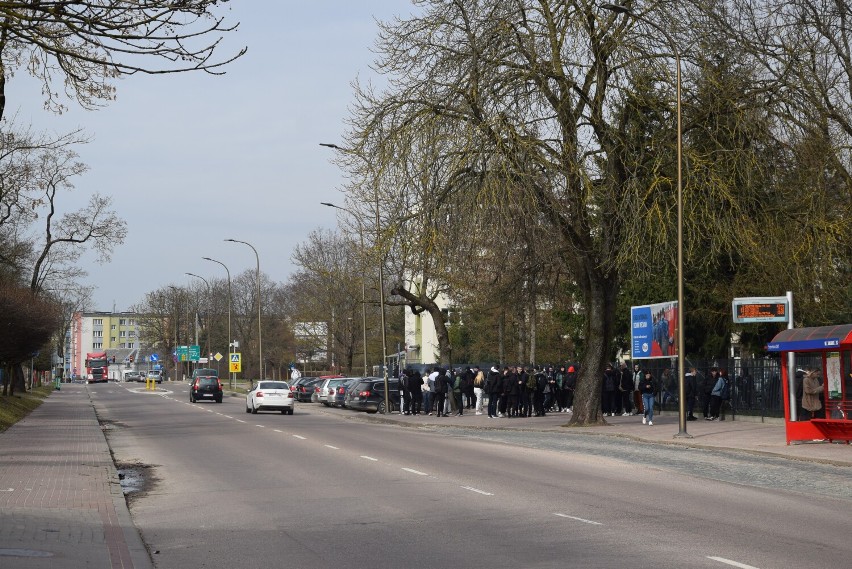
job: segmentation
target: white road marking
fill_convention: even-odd
[[[297,435],[293,434],[295,435],[291,435],[295,438],[303,440],[306,440],[306,437],[301,436]]]
[[[274,432],[281,433],[282,433],[284,432],[278,429],[274,429]]]
[[[339,448],[331,445],[326,444],[325,447],[336,450],[340,450]]]
[[[488,496],[492,496],[495,494],[467,486],[461,486],[461,488],[477,493]]]
[[[408,468],[402,468],[402,470],[415,474],[423,476],[427,476],[429,474],[422,472],[412,469]]]
[[[363,455],[362,455],[359,457],[372,461],[378,461],[378,459],[369,456]]]
[[[236,421],[242,423],[246,423],[246,421],[238,419],[236,419]]]
[[[741,563],[731,560],[724,558],[712,556],[708,556],[707,558],[715,561],[742,569],[759,569],[753,566]]]
[[[223,416],[229,419],[233,419],[233,417],[232,416],[224,415]]]
[[[0,491],[7,492],[13,492],[14,490],[14,488],[10,488],[1,490]]]
[[[590,520],[585,519],[564,514],[558,513],[553,514],[560,517],[561,517],[570,519],[593,525],[603,525],[602,523]]]
[[[263,425],[257,424],[254,426],[261,428],[265,428],[265,426]]]

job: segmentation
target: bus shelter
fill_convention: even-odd
[[[802,386],[802,375],[808,370],[796,369],[792,376],[788,365],[782,365],[782,377],[787,445],[792,441],[813,440],[845,441],[849,443],[852,438],[852,324],[845,325],[787,329],[777,334],[767,346],[767,351],[781,353],[783,362],[791,354],[800,354],[811,363],[809,367],[820,372],[823,386],[821,396],[822,408],[811,417],[801,408]]]

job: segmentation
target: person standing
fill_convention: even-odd
[[[464,408],[462,396],[465,386],[464,373],[455,373],[452,382],[452,396],[455,402],[456,411],[455,416],[463,416],[463,412]]]
[[[730,380],[728,377],[727,369],[722,368],[719,372],[716,382],[711,392],[711,398],[709,408],[709,416],[706,420],[713,421],[719,419],[722,402],[730,397]]]
[[[500,373],[497,366],[493,365],[489,371],[486,381],[485,390],[488,394],[488,418],[496,418],[498,411],[498,403],[502,386],[502,381]]]
[[[686,420],[691,421],[698,420],[693,414],[698,391],[697,375],[697,371],[695,367],[691,367],[685,375],[685,380],[684,384],[687,412],[687,416]]]
[[[653,377],[650,371],[646,370],[644,373],[644,378],[640,383],[639,390],[642,396],[643,408],[644,409],[643,414],[642,424],[653,425],[654,400],[655,396],[655,385]]]
[[[411,381],[410,370],[406,369],[401,371],[399,383],[403,402],[402,403],[402,415],[411,415],[411,404],[412,400],[411,387]]]
[[[639,364],[635,363],[633,367],[633,401],[636,414],[643,412],[643,404],[640,389],[640,385],[644,378],[644,374],[642,372]]]
[[[604,373],[602,385],[602,409],[605,416],[614,416],[619,405],[618,400],[618,379],[614,370],[612,364],[607,364]]]
[[[435,387],[435,396],[434,394],[436,413],[437,417],[446,416],[445,407],[445,401],[448,384],[448,378],[444,369],[438,367],[438,374],[435,379],[434,383]]]
[[[622,362],[620,366],[619,375],[619,394],[621,398],[622,408],[622,416],[628,416],[633,415],[632,405],[634,385],[633,376],[628,367],[626,362]]]
[[[483,398],[485,391],[485,376],[482,370],[477,365],[474,369],[475,375],[473,381],[473,390],[475,401],[475,411],[476,415],[483,415]]]
[[[718,380],[718,368],[712,366],[709,376],[705,376],[702,386],[702,409],[705,420],[712,416],[710,411],[710,407],[712,392]]]
[[[419,372],[409,367],[408,373],[412,402],[412,414],[416,416],[421,413],[421,409],[423,397],[422,384],[423,386],[422,378]]]
[[[577,380],[577,372],[575,366],[572,365],[568,367],[563,383],[563,388],[565,391],[565,405],[567,408],[567,412],[572,413],[573,411],[574,394]]]
[[[809,420],[820,418],[818,413],[823,407],[820,396],[824,391],[824,385],[820,381],[819,373],[815,370],[810,370],[804,375],[803,382],[803,389],[802,406],[809,414]]]
[[[426,400],[427,410],[427,415],[432,415],[435,408],[435,381],[438,374],[438,368],[434,368],[427,376],[424,381],[424,382],[427,387],[427,391],[424,396]]]

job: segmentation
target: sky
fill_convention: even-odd
[[[239,22],[239,30],[226,36],[221,57],[248,46],[248,53],[227,67],[224,77],[195,72],[172,75],[138,75],[117,81],[117,99],[97,110],[83,110],[76,102],[64,100],[69,110],[59,115],[44,110],[39,85],[20,71],[7,82],[6,119],[14,115],[16,124],[61,134],[81,127],[91,142],[76,149],[89,171],[74,181],[74,191],[62,197],[61,208],[80,209],[94,192],[113,197],[113,207],[127,223],[128,236],[105,264],[89,253],[81,261],[89,275],[84,284],[96,286],[92,310],[122,312],[143,301],[145,293],[170,285],[198,286],[199,280],[185,275],[188,271],[208,279],[225,279],[224,268],[201,257],[215,258],[228,266],[232,277],[256,267],[255,255],[248,246],[223,241],[228,238],[249,242],[257,249],[262,273],[283,284],[296,269],[289,256],[318,227],[335,228],[337,213],[319,201],[342,202],[343,175],[332,161],[334,151],[318,146],[322,142],[339,143],[346,128],[345,120],[353,98],[352,81],[376,78],[370,67],[375,58],[376,21],[409,15],[413,8],[408,0],[278,0],[271,2],[232,0],[221,13],[231,22]]]

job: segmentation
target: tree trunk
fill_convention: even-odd
[[[592,267],[585,272],[585,282],[580,282],[587,310],[585,328],[586,349],[581,361],[581,367],[577,382],[572,416],[569,424],[573,426],[585,426],[606,424],[602,417],[601,396],[603,370],[609,354],[608,340],[612,337],[613,322],[616,305],[616,292],[618,288],[614,282],[615,276],[602,274],[596,268]]]

